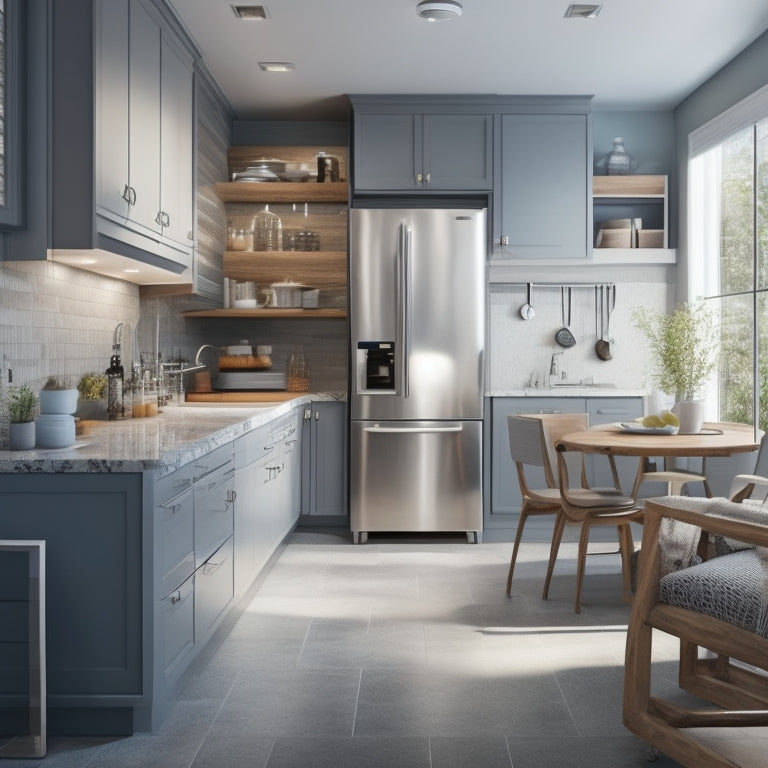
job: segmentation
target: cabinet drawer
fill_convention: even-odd
[[[191,487],[182,493],[155,507],[155,522],[157,542],[157,571],[156,582],[159,595],[165,595],[180,584],[193,573],[195,565],[194,558],[194,515],[193,492]]]
[[[219,473],[226,470],[226,464],[233,462],[233,445],[230,443],[213,450],[191,463],[194,474],[194,480],[196,483],[213,473]]]
[[[234,522],[233,513],[234,491],[234,463],[230,461],[197,481],[194,486],[194,533],[195,565],[196,569],[212,554],[233,531]]]
[[[175,668],[194,645],[194,604],[195,580],[193,575],[176,589],[167,594],[161,601],[161,608],[159,614],[160,628],[162,639],[162,667],[166,677],[171,677]]]
[[[221,547],[212,554],[197,570],[195,576],[195,641],[199,642],[204,638],[218,618],[234,597],[234,572],[233,539],[231,535]]]
[[[155,484],[155,503],[160,505],[165,504],[175,497],[181,494],[186,490],[191,488],[194,480],[195,473],[195,469],[194,465],[190,463],[175,471],[157,480]]]

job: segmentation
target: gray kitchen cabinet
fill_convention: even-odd
[[[5,474],[0,477],[0,539],[41,539],[46,541],[47,722],[49,734],[78,732],[78,722],[91,733],[130,733],[133,726],[133,709],[147,706],[149,699],[144,658],[144,628],[152,625],[151,584],[147,584],[141,566],[149,515],[143,513],[142,474],[60,473],[55,474]],[[1,669],[0,682],[10,672]],[[0,690],[10,690],[3,683]]]
[[[590,114],[502,114],[497,116],[496,128],[498,157],[494,182],[493,257],[500,258],[547,260],[585,260],[592,253],[591,186],[591,169],[592,163]]]
[[[490,190],[492,185],[492,116],[488,114],[419,113],[411,111],[382,111],[361,106],[354,114],[353,186],[355,192],[378,191],[457,191]]]
[[[317,401],[305,409],[304,428],[302,439],[302,515],[311,517],[313,523],[324,522],[337,525],[347,514],[347,423],[345,402]]]
[[[248,589],[280,543],[295,525],[300,513],[301,433],[299,426],[301,411],[294,411],[268,424],[243,435],[234,442],[235,472],[235,593],[238,598]]]
[[[103,235],[138,248],[144,248],[185,268],[191,265],[193,193],[192,189],[193,59],[160,23],[154,14],[152,6],[139,0],[101,0],[97,3],[95,120],[97,229]]]

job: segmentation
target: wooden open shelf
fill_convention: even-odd
[[[328,308],[309,309],[293,308],[273,308],[247,309],[228,308],[224,309],[198,310],[185,311],[181,314],[185,317],[230,318],[277,319],[316,319],[347,318],[346,309]]]
[[[346,253],[333,251],[268,251],[264,252],[228,251],[223,254],[223,268],[226,275],[237,280],[254,280],[261,288],[267,288],[271,283],[283,281],[287,278],[317,288],[337,287],[346,285]]]
[[[259,183],[245,182],[218,182],[214,184],[214,192],[223,203],[230,202],[278,203],[348,202],[348,185],[346,181],[342,182],[318,183],[314,182],[263,182]]]
[[[593,197],[624,198],[640,198],[647,197],[664,199],[667,193],[667,177],[663,175],[639,175],[593,176]]]

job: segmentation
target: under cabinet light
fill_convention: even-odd
[[[233,12],[237,18],[245,20],[264,20],[268,18],[266,8],[261,5],[232,5]]]
[[[598,4],[572,4],[568,6],[564,15],[565,18],[576,18],[593,19],[597,17],[601,10],[602,6]]]
[[[295,70],[295,64],[288,62],[259,62],[259,67],[266,72],[286,72]]]

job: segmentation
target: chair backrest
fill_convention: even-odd
[[[763,477],[768,477],[768,433],[762,436],[758,452],[754,474]]]
[[[569,414],[511,414],[507,416],[510,449],[511,457],[516,463],[543,468],[547,485],[551,488],[558,487],[556,442],[564,435],[571,432],[588,429],[588,414],[584,413]]]

